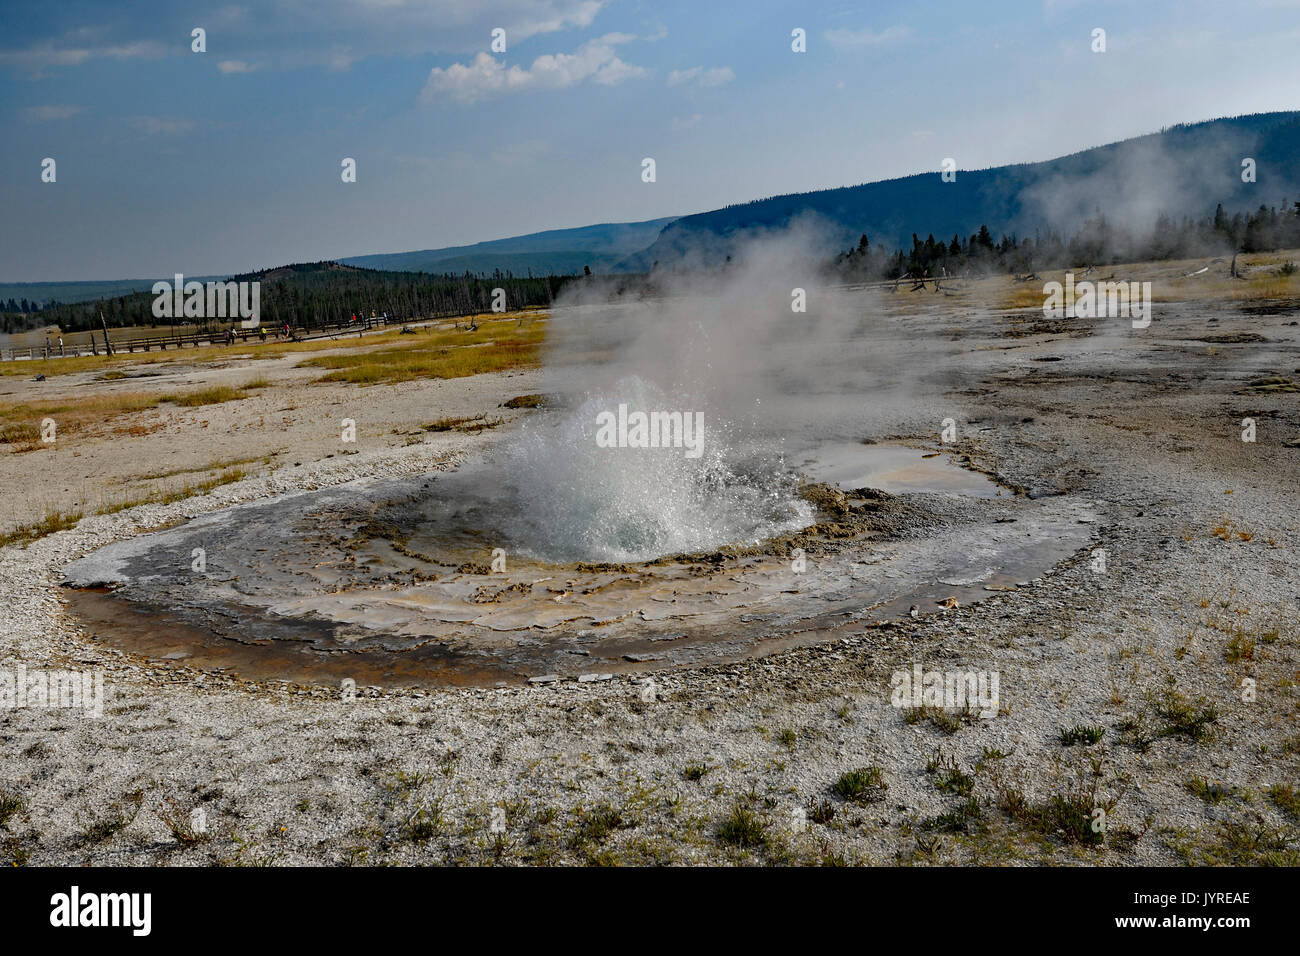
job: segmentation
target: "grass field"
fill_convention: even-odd
[[[319,368],[326,373],[315,381],[364,385],[385,384],[428,378],[452,378],[538,365],[547,327],[545,313],[527,312],[477,318],[475,328],[458,328],[451,321],[405,334],[397,328],[354,341],[326,339],[309,342],[210,348],[143,355],[84,357],[34,362],[3,363],[0,373],[48,374],[97,371],[100,382],[127,379],[129,367],[184,359],[188,365],[232,360],[262,360],[304,354],[298,367]],[[0,443],[21,452],[42,449],[42,422],[53,419],[59,437],[105,429],[141,433],[153,427],[148,423],[120,421],[166,403],[187,409],[245,399],[254,391],[274,384],[264,375],[240,383],[218,384],[180,392],[119,391],[82,397],[0,403]],[[337,353],[312,357],[314,353],[328,350]]]
[[[47,418],[55,421],[59,434],[75,433],[118,417],[154,408],[159,404],[159,397],[139,392],[120,392],[120,393],[49,402],[19,403],[0,404],[0,444],[20,445],[25,451],[41,444],[41,423]]]
[[[155,395],[142,392],[122,392],[45,402],[0,403],[0,444],[11,444],[23,451],[33,450],[42,446],[41,423],[47,419],[54,421],[58,435],[74,434],[98,426],[110,425],[115,419],[155,408],[164,402],[183,407],[197,407],[245,398],[254,389],[267,387],[271,384],[263,377],[236,386],[224,385],[171,394]]]
[[[345,334],[303,342],[273,341],[265,344],[250,342],[231,346],[215,345],[177,350],[90,356],[0,362],[0,376],[34,377],[42,374],[49,377],[101,369],[105,378],[124,376],[123,368],[154,365],[178,361],[199,364],[236,358],[258,360],[269,360],[299,353],[307,353],[353,346],[368,348],[388,344],[409,343],[411,338],[394,325],[388,330],[359,337]],[[497,322],[518,324],[522,318],[525,328],[546,314],[538,309],[524,312],[474,316],[472,320],[482,328]],[[455,340],[457,319],[439,320],[423,329],[414,330],[416,335],[445,331]],[[470,318],[462,318],[460,324],[471,322]],[[43,333],[37,343],[44,342]],[[461,332],[462,336],[475,334]]]
[[[438,329],[421,332],[395,347],[348,354],[321,356],[301,361],[297,367],[312,367],[330,370],[317,381],[367,385],[388,384],[422,378],[453,378],[538,365],[546,330],[545,318],[510,318],[483,321],[474,331]]]

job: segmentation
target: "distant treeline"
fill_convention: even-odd
[[[1053,231],[1020,239],[1015,233],[995,239],[986,224],[969,236],[954,235],[949,241],[913,234],[911,250],[878,248],[863,234],[854,247],[836,255],[830,265],[834,277],[849,281],[927,276],[1027,273],[1054,268],[1200,257],[1300,247],[1300,201],[1288,205],[1284,200],[1279,207],[1260,206],[1254,213],[1226,215],[1221,204],[1210,217],[1177,221],[1162,215],[1148,232],[1138,235],[1099,216],[1084,222],[1077,234],[1066,240]],[[550,305],[567,282],[592,280],[570,275],[520,278],[498,271],[490,276],[416,273],[372,270],[323,261],[234,276],[227,281],[261,281],[261,318],[263,325],[314,328],[347,322],[352,315],[362,318],[374,313],[399,321],[427,317],[465,315],[491,311],[494,288],[504,289],[507,310]],[[54,324],[66,333],[98,329],[100,314],[110,328],[170,324],[170,320],[154,318],[152,292],[137,293],[71,304],[4,301],[0,329],[7,334]],[[175,320],[210,329],[227,327],[232,319]],[[648,290],[644,277],[623,276],[616,294],[622,295],[624,284]]]
[[[491,311],[494,288],[504,289],[507,310],[549,305],[571,276],[517,278],[499,273],[489,277],[379,271],[350,267],[327,261],[287,266],[263,272],[233,276],[226,282],[260,281],[261,323],[275,328],[286,323],[293,327],[312,328],[348,322],[351,316],[388,315],[391,321],[436,316],[466,315]],[[151,291],[73,304],[51,304],[31,315],[4,315],[3,331],[13,332],[51,324],[66,332],[99,329],[100,313],[110,328],[171,324],[172,320],[155,318],[152,307],[156,297]],[[237,319],[187,319],[197,328],[224,328]]]
[[[837,255],[832,266],[836,276],[853,281],[911,276],[974,275],[1000,272],[1030,273],[1040,269],[1189,258],[1300,247],[1300,200],[1289,206],[1285,199],[1279,207],[1260,206],[1254,213],[1227,215],[1220,204],[1212,217],[1176,221],[1162,214],[1148,233],[1138,235],[1101,217],[1085,221],[1077,234],[1066,240],[1054,232],[1022,238],[1005,234],[995,240],[986,224],[968,238],[955,235],[948,242],[930,235],[923,241],[914,233],[911,250],[884,250],[873,247],[865,234],[856,246]]]
[[[8,313],[33,313],[39,311],[44,307],[39,303],[34,301],[30,301],[26,298],[16,299],[12,297],[0,303],[0,311]]]

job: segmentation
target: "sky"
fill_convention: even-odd
[[[1300,0],[1092,2],[927,2],[813,3],[587,0],[262,0],[231,4],[138,0],[3,0],[0,11],[0,281],[58,281],[236,273],[296,262],[459,245],[545,230],[682,215],[778,194],[842,186],[933,170],[951,156],[962,170],[1046,159],[1184,122],[1300,107]],[[343,159],[356,162],[356,182],[342,182]],[[641,179],[645,157],[655,159],[655,182]],[[55,182],[41,181],[45,159],[54,159]],[[193,51],[195,28],[205,30],[205,52]],[[1105,30],[1105,53],[1092,51],[1097,28]],[[796,28],[805,34],[806,52],[791,49]],[[496,29],[504,30],[505,52],[491,49]]]

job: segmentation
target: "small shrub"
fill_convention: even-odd
[[[929,771],[934,774],[934,784],[940,791],[949,792],[962,797],[969,797],[973,792],[975,783],[974,778],[962,771],[954,760],[942,761],[937,758],[932,758],[928,766]]]
[[[836,807],[829,801],[823,800],[818,802],[816,801],[810,803],[807,811],[808,819],[815,823],[823,825],[829,824],[834,818],[836,814]]]
[[[877,765],[849,771],[842,775],[832,787],[833,791],[846,801],[857,803],[866,803],[880,800],[888,786],[883,777],[883,769]]]
[[[969,832],[978,827],[983,814],[978,802],[974,797],[968,797],[953,810],[940,815],[933,820],[931,824],[935,829],[950,832]]]
[[[0,828],[7,828],[8,822],[11,818],[21,812],[25,807],[25,801],[20,796],[4,791],[0,791]]]
[[[1061,731],[1059,736],[1062,746],[1070,746],[1081,743],[1087,745],[1095,744],[1101,740],[1105,732],[1104,728],[1096,726],[1077,725]]]
[[[1276,784],[1269,789],[1268,793],[1275,805],[1294,818],[1300,821],[1300,791],[1288,784]]]
[[[1204,802],[1211,805],[1217,805],[1230,797],[1234,792],[1233,788],[1221,784],[1209,782],[1203,778],[1193,778],[1185,784],[1186,789]]]
[[[143,791],[138,789],[126,795],[124,799],[112,805],[110,815],[104,819],[92,823],[82,835],[81,842],[86,845],[91,845],[101,843],[127,827],[133,822],[143,802]]]
[[[747,848],[763,846],[768,843],[767,826],[755,813],[741,802],[737,802],[729,815],[718,827],[717,836],[722,843],[738,847]]]

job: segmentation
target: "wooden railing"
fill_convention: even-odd
[[[205,331],[127,338],[119,335],[130,332],[129,328],[110,330],[109,339],[115,354],[219,345],[246,345],[362,335],[369,331],[379,330],[402,321],[389,317],[378,316],[361,319],[356,322],[338,322],[308,328],[300,327],[291,328],[286,336],[282,325],[278,328],[269,326],[250,329],[238,327],[229,330]],[[0,349],[0,361],[40,360],[105,354],[101,333],[93,333],[90,343],[65,344],[62,348],[54,343],[24,348]],[[414,321],[420,322],[444,316],[431,316]],[[267,333],[264,339],[261,334],[263,327]]]

